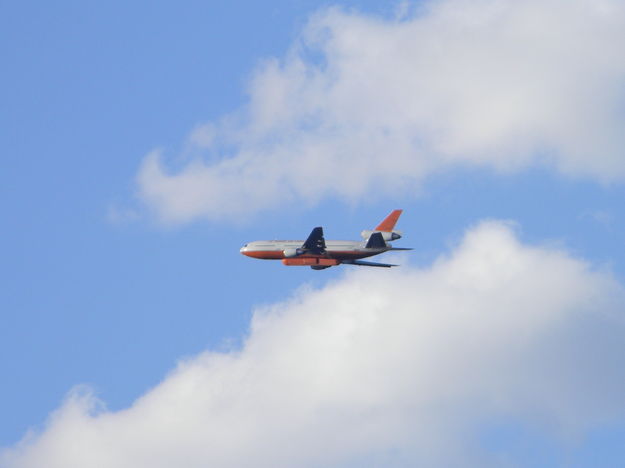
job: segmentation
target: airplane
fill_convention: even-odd
[[[399,265],[372,262],[360,260],[392,250],[413,250],[409,248],[401,248],[393,247],[389,242],[401,238],[401,231],[393,230],[403,210],[393,210],[375,229],[361,231],[362,241],[339,241],[333,240],[325,241],[322,227],[315,227],[305,241],[299,240],[284,240],[256,241],[245,244],[240,250],[242,254],[253,258],[269,260],[281,260],[285,266],[309,266],[316,271],[343,264],[376,267],[391,267]]]

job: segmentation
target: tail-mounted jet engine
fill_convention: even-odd
[[[384,240],[388,242],[389,241],[393,241],[398,239],[402,237],[402,231],[391,231],[389,232],[385,231],[381,231],[363,230],[361,233],[362,238],[366,240],[374,233],[379,232],[381,233]]]
[[[291,258],[296,257],[305,253],[304,249],[297,248],[293,248],[291,249],[285,249],[283,252],[285,258]]]

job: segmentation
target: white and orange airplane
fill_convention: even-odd
[[[392,267],[397,265],[364,261],[360,259],[380,254],[390,250],[413,250],[409,248],[398,248],[391,246],[388,242],[401,238],[401,232],[393,230],[403,210],[394,210],[373,230],[365,230],[360,233],[365,241],[325,241],[322,227],[315,227],[305,241],[299,240],[285,240],[255,241],[244,245],[239,251],[244,255],[259,259],[282,260],[283,265],[292,266],[309,266],[313,269],[319,270],[342,264],[378,267]]]

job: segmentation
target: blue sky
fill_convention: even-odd
[[[570,84],[570,91],[581,98],[570,103],[554,70],[526,76],[545,76],[546,86],[518,90],[527,100],[509,104],[505,100],[480,101],[484,92],[465,68],[467,90],[428,100],[436,79],[406,84],[406,102],[420,97],[433,129],[418,111],[397,122],[402,104],[372,112],[395,94],[371,96],[368,82],[383,83],[394,56],[380,59],[381,77],[364,73],[362,88],[343,87],[342,76],[362,76],[355,50],[395,41],[393,28],[425,16],[420,40],[432,33],[425,20],[448,18],[445,8],[456,7],[467,14],[492,3],[430,2],[442,10],[401,2],[339,2],[340,10],[327,10],[328,2],[184,2],[128,6],[127,2],[4,3],[0,8],[2,75],[0,203],[4,214],[0,300],[0,446],[13,447],[31,429],[45,432],[47,418],[77,385],[87,384],[113,415],[167,381],[180,359],[191,361],[205,350],[235,355],[248,339],[255,310],[273,303],[290,317],[289,298],[315,302],[307,287],[329,296],[333,288],[371,281],[392,288],[384,277],[350,275],[347,267],[316,271],[257,261],[239,255],[242,243],[263,238],[305,238],[313,226],[324,225],[326,238],[357,238],[361,229],[371,228],[393,208],[404,208],[400,226],[406,236],[398,244],[416,249],[402,260],[407,271],[430,271],[432,262],[461,257],[458,245],[471,228],[487,243],[482,220],[512,220],[515,251],[526,254],[531,245],[547,257],[558,251],[577,265],[589,265],[588,282],[606,299],[621,331],[624,305],[617,286],[625,284],[624,160],[615,129],[622,129],[624,60],[618,29],[624,20],[619,4],[606,27],[599,12],[585,32],[609,31],[596,40],[576,37],[582,58],[604,56],[588,65],[596,72]],[[525,416],[526,406],[466,418],[459,425],[471,435],[458,450],[472,454],[482,449],[496,466],[615,466],[624,461],[625,404],[616,398],[607,422],[601,411],[576,416],[589,423],[573,430],[546,409],[541,417]],[[576,11],[591,7],[582,0],[565,13],[561,2],[520,2],[527,10],[513,8],[501,18],[522,29],[516,19],[543,12],[547,30],[568,39],[578,19]],[[607,393],[620,387],[618,331],[579,335],[599,364]],[[410,445],[384,446],[371,457],[403,467],[424,447]],[[455,26],[463,16],[439,24],[442,51],[462,55],[454,45]],[[511,79],[494,65],[483,80],[503,96]],[[193,173],[204,186],[223,180],[225,190],[220,190],[210,201],[203,190],[189,195]],[[250,158],[253,171],[217,169],[219,161]],[[368,456],[356,450],[323,463],[348,466]],[[538,349],[563,352],[572,335],[556,338]],[[154,173],[144,171],[151,152],[160,151]],[[545,266],[546,271],[566,271],[568,259]],[[372,97],[363,117],[353,104]],[[200,143],[194,135],[218,134],[214,142]],[[368,140],[371,129],[383,128],[380,139]],[[288,163],[289,170],[273,178],[274,168]],[[339,38],[335,43],[322,38],[328,29]],[[294,90],[280,91],[280,83],[298,83]],[[466,118],[465,105],[483,102]],[[563,59],[563,76],[576,71]],[[564,26],[548,22],[562,12]],[[498,51],[477,41],[466,46]]]

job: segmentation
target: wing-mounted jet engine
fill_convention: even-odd
[[[291,248],[283,250],[284,257],[287,258],[293,258],[304,254],[305,250],[301,248]]]

